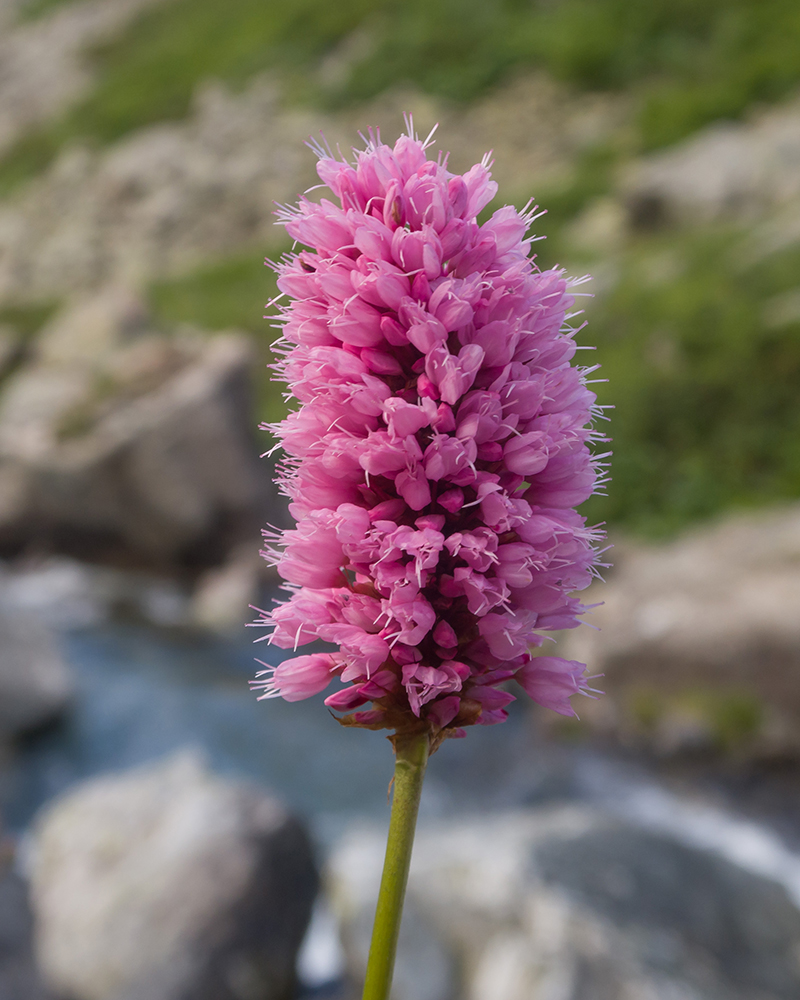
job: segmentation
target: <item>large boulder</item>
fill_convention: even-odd
[[[409,883],[407,923],[432,946],[446,951],[457,974],[424,994],[440,1000],[633,1000],[689,1000],[789,1000],[800,992],[800,912],[783,887],[742,868],[721,855],[583,807],[570,806],[443,823],[419,830]],[[362,829],[347,833],[330,859],[329,878],[347,944],[374,902],[381,867],[374,862],[383,834]],[[398,1000],[421,996],[417,986],[400,977],[392,994]],[[417,958],[401,939],[398,970],[414,969]],[[362,950],[347,949],[355,983],[363,976]]]
[[[91,780],[50,806],[37,823],[31,861],[32,903],[36,921],[36,946],[42,974],[55,992],[79,1000],[289,1000],[295,989],[295,958],[305,932],[318,882],[309,841],[302,826],[277,802],[259,789],[212,776],[191,753],[137,772]]]
[[[68,706],[73,696],[73,681],[52,634],[36,617],[26,613],[0,611],[0,744],[50,723],[60,716]]]
[[[723,219],[751,220],[800,197],[800,104],[795,103],[771,109],[752,121],[740,123],[721,122],[711,125],[671,149],[648,156],[631,164],[622,181],[622,190],[634,222],[646,226],[667,222],[707,222]]]
[[[656,749],[668,752],[693,748],[737,747],[749,753],[784,756],[800,754],[800,614],[800,505],[767,512],[732,517],[663,545],[620,544],[611,558],[617,563],[607,583],[587,592],[586,603],[602,602],[587,619],[599,629],[581,628],[563,636],[564,655],[589,663],[591,673],[601,673],[606,696],[593,702],[584,700],[577,706],[583,722],[630,739],[647,738]]]
[[[340,928],[340,934],[352,996],[360,995],[369,951],[379,883],[385,854],[385,837],[371,829],[354,827],[336,846],[328,863],[327,887]],[[413,890],[406,899],[393,981],[392,1000],[451,1000],[455,993],[457,971],[455,958],[448,947],[446,934],[419,908]]]
[[[0,996],[7,1000],[54,1000],[53,996],[43,985],[35,963],[31,945],[32,935],[32,918],[29,905],[27,887],[23,878],[9,867],[6,858],[0,858]]]
[[[221,562],[230,548],[246,538],[254,539],[275,498],[267,466],[259,461],[253,433],[249,386],[254,351],[247,337],[235,333],[165,337],[153,333],[141,306],[125,291],[113,288],[96,298],[77,303],[42,332],[34,361],[8,377],[0,402],[0,547],[13,554],[31,544],[82,557],[159,569],[200,568]]]
[[[82,3],[55,5],[49,16],[40,16],[32,20],[18,17],[26,6],[25,0],[1,0],[0,10],[0,155],[4,154],[14,142],[43,123],[52,120],[78,100],[92,86],[93,76],[85,58],[86,50],[118,35],[138,13],[161,0],[90,0]]]
[[[208,629],[220,631],[238,630],[249,613],[247,609],[257,606],[262,584],[270,571],[258,551],[251,543],[246,543],[232,552],[224,565],[207,570],[198,580],[189,610],[191,623]]]

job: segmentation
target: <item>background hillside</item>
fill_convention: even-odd
[[[238,781],[269,788],[309,825],[326,876],[297,970],[304,1000],[358,996],[374,902],[368,882],[384,848],[367,823],[384,820],[389,761],[381,736],[337,727],[318,700],[257,702],[248,688],[256,654],[273,667],[294,651],[251,642],[247,606],[267,608],[280,592],[257,547],[264,524],[287,524],[258,422],[279,418],[287,406],[268,368],[275,331],[263,314],[276,286],[266,262],[291,249],[273,212],[318,182],[309,136],[349,150],[370,127],[394,142],[407,112],[461,173],[493,149],[497,203],[539,204],[537,261],[594,279],[581,287],[578,341],[608,415],[614,451],[608,495],[592,497],[583,512],[609,524],[614,569],[584,594],[593,626],[558,635],[558,654],[587,663],[605,696],[579,700],[580,723],[515,702],[506,726],[481,726],[435,755],[428,776],[396,986],[397,1000],[619,1000],[624,997],[790,1000],[800,994],[800,390],[800,4],[795,0],[29,0],[0,0],[0,997],[24,1000],[204,997],[287,1000],[318,876],[300,823]],[[295,853],[287,856],[256,817],[281,814]],[[264,880],[277,858],[285,877],[286,898]]]
[[[187,323],[208,330],[235,327],[247,331],[259,346],[257,415],[275,416],[283,403],[262,371],[272,332],[261,316],[273,285],[261,261],[286,249],[271,219],[272,200],[286,201],[313,181],[313,159],[301,140],[320,130],[347,149],[362,128],[379,123],[389,138],[402,128],[401,111],[412,110],[420,132],[440,121],[439,142],[460,169],[494,147],[502,201],[534,199],[549,212],[540,221],[539,260],[595,275],[584,342],[599,346],[601,401],[613,403],[614,458],[612,496],[593,500],[589,514],[641,533],[664,534],[722,509],[795,497],[800,487],[800,279],[800,107],[791,104],[800,82],[800,9],[790,0],[640,3],[636,0],[349,2],[333,5],[317,0],[271,5],[243,0],[4,0],[0,94],[0,320],[32,357],[37,331],[68,302],[110,284],[125,284],[144,298],[163,332]]]

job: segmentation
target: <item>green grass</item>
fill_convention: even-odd
[[[274,272],[264,264],[265,255],[274,260],[290,247],[288,243],[273,245],[267,252],[255,250],[247,251],[202,268],[186,276],[154,284],[150,289],[149,300],[155,316],[165,327],[187,322],[209,331],[235,327],[253,334],[258,350],[258,366],[256,376],[256,406],[258,420],[276,420],[284,416],[286,407],[281,396],[282,386],[271,381],[271,373],[267,367],[272,358],[269,345],[280,335],[264,317],[266,304],[277,292]]]
[[[665,535],[721,510],[797,498],[800,484],[800,320],[772,329],[763,322],[764,305],[771,297],[798,285],[800,249],[794,248],[745,271],[738,263],[742,234],[727,232],[640,237],[624,256],[619,283],[608,296],[586,306],[589,323],[583,341],[598,345],[597,359],[608,382],[597,385],[599,401],[614,404],[610,426],[613,442],[612,480],[608,497],[594,497],[587,506],[588,515],[650,535]]]
[[[617,152],[602,146],[586,153],[562,187],[542,192],[539,201],[549,211],[535,226],[547,239],[535,245],[540,267],[567,264],[572,274],[610,267],[618,273],[611,290],[581,302],[589,324],[578,340],[599,350],[581,357],[582,364],[602,363],[595,388],[601,403],[613,405],[608,426],[614,452],[608,496],[593,497],[583,510],[592,521],[606,521],[640,535],[661,538],[726,509],[796,499],[800,488],[800,317],[772,327],[765,320],[769,300],[800,288],[800,246],[790,247],[753,265],[746,265],[747,229],[720,227],[637,234],[621,252],[595,259],[570,244],[570,223],[597,197],[610,192]]]
[[[795,0],[631,0],[563,0],[533,3],[528,0],[341,0],[297,0],[282,4],[251,0],[169,0],[142,13],[119,37],[88,54],[98,76],[92,93],[60,119],[24,138],[0,163],[0,193],[6,192],[50,163],[63,143],[76,138],[104,144],[153,122],[185,117],[198,82],[214,77],[239,86],[256,72],[269,69],[281,73],[291,98],[333,108],[370,98],[397,84],[410,83],[430,93],[464,103],[473,100],[516,70],[540,67],[577,88],[622,90],[632,94],[639,106],[639,145],[645,149],[671,143],[718,117],[736,117],[754,101],[775,101],[800,83],[800,7]],[[319,78],[320,61],[359,28],[369,41],[364,50],[346,66],[335,83]],[[32,0],[27,13],[40,13],[59,0]]]
[[[257,0],[170,0],[145,11],[116,39],[96,48],[87,55],[97,74],[97,84],[91,93],[63,116],[21,139],[0,162],[0,195],[6,194],[49,164],[66,141],[80,139],[95,144],[107,144],[152,123],[186,117],[196,86],[205,79],[216,78],[237,86],[259,71],[271,68],[281,71],[295,97],[308,92],[308,71],[329,48],[355,29],[371,7],[369,0],[350,0],[342,5],[313,0],[294,0],[290,3],[267,3]]]
[[[151,303],[157,316],[167,323],[190,322],[207,329],[233,327],[246,330],[260,337],[269,335],[270,325],[263,319],[265,303],[276,294],[275,276],[272,270],[264,264],[265,257],[281,253],[284,248],[273,248],[268,252],[251,249],[201,268],[186,276],[154,284],[150,293]]]
[[[591,521],[603,520],[641,535],[663,537],[722,510],[796,498],[800,485],[800,320],[773,329],[763,323],[764,307],[771,298],[799,285],[800,248],[788,249],[744,270],[740,263],[742,234],[734,229],[710,232],[656,234],[637,237],[619,259],[620,277],[614,289],[594,302],[584,299],[589,325],[579,339],[598,346],[597,354],[582,354],[582,363],[602,362],[601,376],[609,380],[596,386],[601,402],[614,404],[609,430],[613,438],[612,482],[607,497],[595,497],[584,508]],[[263,252],[252,251],[223,260],[187,276],[152,286],[151,300],[155,313],[165,325],[186,321],[211,330],[235,326],[253,332],[260,351],[258,418],[277,419],[285,412],[279,386],[271,382],[266,367],[276,332],[263,317],[263,305],[274,293],[274,275],[262,265]],[[538,245],[543,267],[561,255],[563,240],[556,230],[555,249],[546,242]],[[563,201],[571,209],[581,202],[578,186]]]
[[[13,344],[9,354],[4,357],[2,369],[0,373],[0,387],[26,362],[30,359],[36,336],[58,307],[58,303],[54,301],[0,306],[0,326],[11,327]]]
[[[7,324],[15,330],[21,340],[26,341],[33,339],[39,331],[55,312],[58,306],[57,301],[42,301],[34,303],[14,305],[10,304],[0,307],[0,324]]]
[[[662,723],[673,717],[694,719],[708,734],[716,750],[730,752],[749,745],[759,734],[764,724],[764,706],[758,696],[751,691],[732,688],[692,688],[671,694],[662,686],[636,687],[628,691],[625,708],[634,726],[640,733],[652,737]]]
[[[52,12],[54,8],[76,2],[76,0],[27,0],[21,5],[17,15],[19,21],[28,21],[35,20]]]
[[[289,4],[267,3],[259,0],[171,0],[142,13],[121,36],[88,53],[99,81],[93,91],[62,118],[23,138],[0,165],[0,192],[9,190],[21,180],[51,161],[64,141],[79,138],[105,145],[134,130],[161,121],[186,117],[196,86],[205,79],[216,78],[237,86],[262,69],[281,69],[295,92],[304,92],[307,70],[328,49],[355,28],[370,8],[369,0],[352,0],[340,6],[313,0],[294,0]]]

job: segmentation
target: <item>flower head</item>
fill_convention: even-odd
[[[345,724],[410,731],[426,728],[435,740],[464,733],[463,726],[504,721],[512,696],[499,686],[515,675],[531,698],[565,715],[573,712],[568,696],[588,689],[583,665],[554,657],[532,657],[547,631],[575,627],[584,608],[573,593],[587,587],[597,562],[598,533],[574,509],[595,490],[600,458],[590,452],[598,410],[583,369],[570,364],[577,350],[569,320],[574,284],[559,269],[539,271],[526,234],[537,212],[502,207],[480,226],[476,218],[497,192],[486,159],[461,176],[448,172],[445,158],[431,159],[411,128],[390,148],[373,134],[351,164],[317,147],[319,175],[336,199],[302,200],[281,214],[289,235],[306,246],[277,265],[279,288],[289,301],[280,307],[283,357],[275,367],[300,407],[271,428],[285,449],[280,479],[298,526],[271,539],[266,554],[287,581],[292,596],[255,623],[273,626],[270,642],[289,650],[320,640],[338,645],[338,652],[291,658],[254,683],[264,697],[308,698],[338,678],[342,685],[325,700]]]

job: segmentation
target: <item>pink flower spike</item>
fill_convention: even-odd
[[[460,699],[456,696],[449,696],[433,702],[429,706],[426,713],[426,717],[431,721],[440,729],[442,729],[449,725],[458,714],[460,707]]]
[[[574,283],[559,269],[541,270],[532,255],[528,229],[536,214],[504,206],[480,226],[476,218],[496,194],[488,157],[461,176],[447,170],[447,157],[428,158],[428,144],[406,134],[389,147],[373,130],[350,162],[317,147],[319,177],[333,194],[279,212],[289,235],[303,245],[275,265],[285,301],[275,307],[282,333],[275,370],[297,407],[271,429],[285,451],[278,478],[297,526],[282,533],[266,532],[265,555],[287,581],[288,598],[253,623],[270,629],[269,642],[290,651],[317,640],[333,644],[339,652],[296,656],[260,673],[253,685],[260,697],[298,700],[323,691],[334,676],[344,685],[325,700],[345,725],[430,735],[433,750],[445,737],[462,737],[468,726],[501,723],[513,698],[503,687],[513,676],[532,699],[563,715],[575,714],[569,699],[577,692],[590,693],[583,665],[556,657],[531,657],[547,632],[576,627],[585,609],[576,595],[596,574],[602,534],[573,509],[594,491],[603,459],[589,447],[606,439],[591,426],[597,413],[585,370],[574,366]]]
[[[360,690],[352,686],[348,686],[327,697],[324,702],[326,706],[337,711],[350,711],[366,703],[369,699],[366,695],[362,694]]]
[[[281,697],[290,702],[304,700],[322,691],[330,682],[336,664],[332,654],[311,654],[297,657],[284,661],[276,667],[269,667],[256,675],[258,679],[250,682],[253,690],[260,690],[259,700]]]
[[[569,700],[573,694],[588,691],[588,681],[585,675],[585,665],[579,662],[567,660],[561,658],[540,656],[534,658],[515,675],[515,679],[532,699],[541,705],[565,716],[578,716]]]

